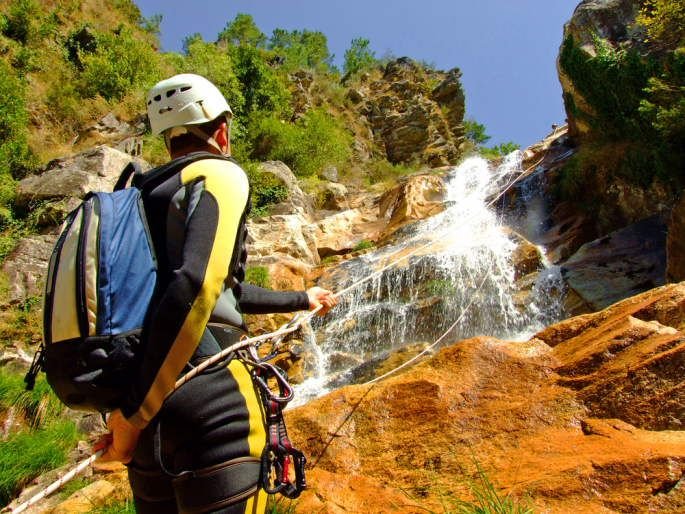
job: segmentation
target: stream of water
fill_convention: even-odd
[[[509,340],[525,340],[541,328],[563,317],[563,285],[557,268],[547,267],[535,276],[529,277],[527,285],[515,280],[514,254],[516,244],[506,227],[506,216],[500,216],[490,203],[521,171],[520,152],[514,152],[505,158],[500,166],[492,167],[483,159],[473,156],[452,170],[446,180],[446,209],[440,214],[406,228],[398,242],[341,264],[335,272],[340,279],[338,290],[345,288],[407,254],[412,254],[373,279],[351,290],[331,314],[315,322],[308,345],[311,350],[307,359],[310,378],[298,386],[299,404],[346,382],[362,381],[364,367],[398,349],[429,344],[439,337],[457,320],[446,341],[451,342],[478,335],[486,335]]]

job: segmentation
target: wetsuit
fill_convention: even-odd
[[[145,209],[158,261],[158,293],[143,332],[145,351],[137,377],[121,410],[130,422],[143,430],[133,459],[129,466],[129,477],[138,513],[201,512],[241,513],[264,512],[266,499],[258,484],[259,460],[266,438],[261,402],[246,365],[236,358],[213,367],[172,393],[177,378],[200,360],[235,342],[246,330],[241,313],[287,312],[308,309],[308,298],[305,292],[274,292],[243,283],[246,257],[245,242],[246,235],[245,218],[249,207],[249,185],[244,171],[232,160],[211,156],[191,163],[171,174],[158,169],[143,177],[141,183]]]

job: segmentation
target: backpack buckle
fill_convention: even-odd
[[[34,389],[37,376],[43,367],[44,357],[43,353],[44,351],[44,347],[42,343],[41,345],[34,355],[32,362],[27,373],[24,378],[25,386],[25,390],[30,391]]]

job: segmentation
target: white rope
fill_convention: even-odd
[[[176,381],[174,389],[177,389],[208,367],[222,360],[235,351],[292,333],[296,331],[322,309],[322,305],[298,318],[294,318],[274,332],[264,334],[242,340],[203,361]],[[101,449],[86,459],[82,461],[69,472],[27,501],[9,511],[13,514],[17,514],[25,510],[61,487],[67,482],[90,465],[104,453],[106,449]],[[334,294],[336,298],[373,279],[403,261],[438,242],[439,237],[420,246],[390,262],[378,270],[355,282]],[[366,383],[372,384],[407,366],[439,344],[462,319],[474,302],[475,294],[457,319],[440,338],[411,359],[398,367]],[[542,159],[515,177],[492,201],[485,205],[490,207],[507,193],[511,187],[524,177],[526,173],[538,165]],[[478,289],[482,287],[485,281],[485,276]]]
[[[17,514],[22,512],[61,487],[89,466],[105,452],[105,449],[100,449],[88,458],[84,460],[71,470],[25,502],[9,510],[13,514]]]

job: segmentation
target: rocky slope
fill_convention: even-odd
[[[426,508],[435,510],[455,497],[470,498],[469,479],[477,480],[476,463],[482,467],[499,490],[520,498],[528,498],[538,512],[684,512],[685,496],[680,484],[685,474],[685,434],[682,430],[685,400],[682,377],[685,361],[685,283],[653,290],[593,314],[573,318],[547,328],[525,343],[513,343],[480,337],[452,344],[404,373],[373,385],[345,387],[288,414],[292,438],[302,444],[310,458],[310,488],[297,504],[296,512],[358,512],[425,512]]]

